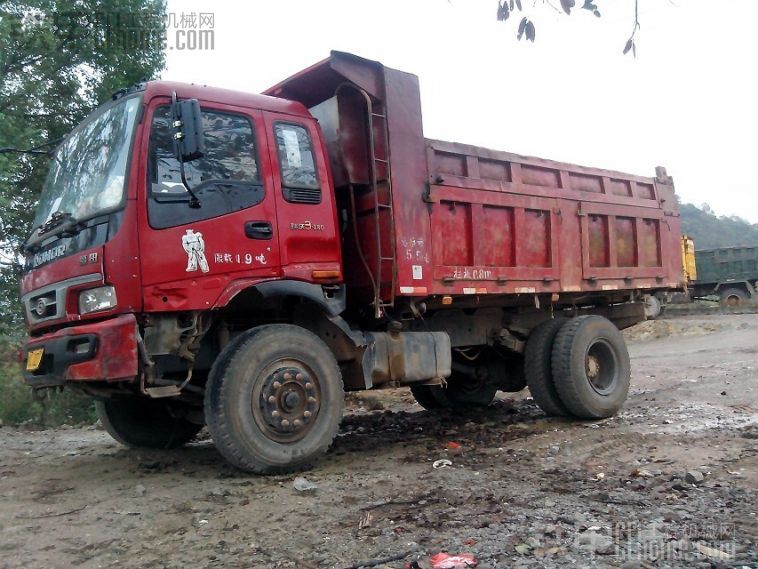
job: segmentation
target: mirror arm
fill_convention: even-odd
[[[184,162],[180,157],[180,174],[182,183],[189,194],[190,198],[188,204],[190,208],[197,209],[201,207],[201,204],[199,199],[194,192],[190,187],[186,177]]]

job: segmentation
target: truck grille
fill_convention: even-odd
[[[31,297],[28,302],[28,311],[31,318],[38,320],[44,319],[57,313],[57,296],[55,290],[54,291]]]
[[[69,288],[88,283],[103,283],[103,276],[99,273],[76,277],[45,286],[25,294],[22,298],[22,302],[27,319],[30,324],[36,324],[40,322],[62,318],[65,312],[66,296]]]
[[[283,195],[286,201],[293,203],[312,204],[319,204],[321,201],[321,192],[320,188],[283,188]]]

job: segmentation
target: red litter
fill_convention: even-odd
[[[479,563],[472,554],[467,553],[455,555],[449,555],[445,553],[439,553],[431,557],[432,569],[465,569],[469,567],[475,567]]]

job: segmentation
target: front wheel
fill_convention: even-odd
[[[129,399],[115,399],[95,402],[97,415],[107,432],[117,441],[126,446],[135,448],[168,449],[180,447],[193,439],[203,426],[192,423],[178,413],[178,409],[172,409],[169,402],[164,399],[154,400],[134,397]]]
[[[733,307],[741,306],[746,303],[749,297],[746,291],[739,288],[729,288],[727,289],[723,289],[720,293],[720,303],[722,306]]]
[[[559,330],[552,347],[552,364],[553,382],[563,405],[575,416],[588,419],[610,417],[620,409],[626,399],[630,384],[630,360],[623,336],[613,323],[603,317],[592,315],[578,317],[566,322]]]
[[[339,367],[329,348],[313,333],[293,325],[277,324],[257,327],[235,339],[217,359],[211,370],[206,388],[205,413],[209,431],[218,450],[231,464],[243,470],[263,474],[299,470],[309,465],[328,448],[336,435],[344,408],[344,395]]]

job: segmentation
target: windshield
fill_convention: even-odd
[[[33,227],[39,227],[57,213],[70,215],[77,220],[82,220],[118,206],[122,203],[127,165],[135,121],[140,102],[139,97],[130,97],[88,119],[71,134],[56,151],[51,167],[43,188]]]

